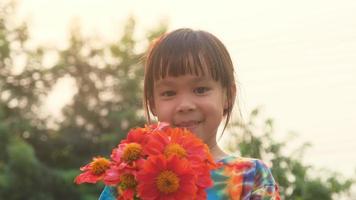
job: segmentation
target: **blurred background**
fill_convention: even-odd
[[[356,199],[354,182],[356,177],[356,92],[356,60],[356,2],[351,0],[284,1],[280,0],[262,1],[153,0],[149,1],[97,0],[16,0],[0,0],[0,199],[18,200],[97,199],[103,185],[73,185],[73,178],[79,174],[79,167],[90,161],[93,156],[100,155],[109,156],[111,150],[125,135],[130,128],[143,125],[145,121],[142,106],[143,55],[150,41],[164,32],[183,27],[206,30],[218,36],[229,50],[235,66],[239,90],[237,103],[243,117],[242,123],[237,109],[227,132],[221,142],[226,150],[240,155],[261,158],[272,168],[272,172],[280,186],[283,199]]]

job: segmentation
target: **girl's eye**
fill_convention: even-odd
[[[166,97],[170,97],[175,95],[176,93],[173,91],[165,91],[161,93],[161,96]]]
[[[203,94],[209,91],[210,89],[207,87],[198,87],[194,89],[194,93],[199,94]]]

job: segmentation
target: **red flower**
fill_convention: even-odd
[[[217,167],[213,160],[208,148],[199,138],[186,129],[172,128],[166,123],[159,123],[142,128],[131,129],[126,139],[122,140],[118,146],[112,150],[111,161],[101,157],[94,158],[92,162],[80,169],[84,172],[74,179],[76,183],[95,183],[98,181],[103,181],[105,185],[113,186],[117,188],[118,195],[117,200],[141,199],[150,200],[161,199],[196,199],[201,200],[206,199],[206,194],[205,190],[213,184],[209,171]]]
[[[120,176],[123,174],[127,173],[136,174],[136,172],[140,169],[144,162],[144,157],[142,148],[141,144],[132,142],[133,143],[127,143],[119,144],[118,148],[113,149],[111,156],[111,158],[113,161],[104,178],[104,183],[108,185],[115,185],[119,183],[120,181]]]
[[[117,188],[119,196],[118,200],[130,200],[134,199],[135,192],[137,184],[137,182],[135,177],[133,174],[125,173],[120,176],[120,183],[118,187]]]
[[[131,129],[128,133],[126,139],[122,140],[120,143],[120,144],[129,143],[133,143],[131,142],[137,143],[143,145],[145,144],[147,138],[147,134],[151,132],[152,127],[145,126],[147,127],[143,128],[139,128]]]
[[[196,193],[197,193],[196,178],[192,169],[186,159],[181,159],[177,156],[171,156],[168,158],[162,155],[157,156],[152,156],[147,159],[144,165],[142,170],[138,173],[137,177],[138,185],[138,196],[143,199],[151,200],[160,199],[170,199],[174,200],[189,199],[195,199]]]
[[[205,189],[213,185],[210,175],[210,170],[214,169],[216,166],[206,144],[205,144],[197,137],[187,129],[173,128],[165,128],[164,131],[156,132],[150,135],[146,146],[144,152],[149,155],[158,155],[163,154],[167,157],[175,155],[181,158],[185,158],[189,160],[193,169],[198,177],[197,181],[197,185]]]
[[[127,138],[121,141],[117,148],[113,149],[111,156],[111,158],[114,162],[119,163],[119,164],[124,162],[127,164],[131,164],[136,161],[143,157],[143,147],[146,143],[148,134],[152,131],[152,127],[145,126],[147,127],[143,128],[139,128],[131,129],[127,135]]]
[[[194,163],[200,163],[206,159],[208,154],[206,150],[203,142],[189,131],[187,129],[171,128],[165,128],[164,131],[158,131],[151,134],[147,143],[144,150],[146,154],[151,155],[159,155],[164,154],[167,158],[170,156],[175,155],[181,158],[186,158]]]
[[[212,181],[210,173],[211,167],[205,164],[201,164],[199,165],[195,165],[193,169],[194,169],[195,172],[197,177],[197,181],[196,183],[199,188],[205,189],[210,187],[213,186],[213,181]]]
[[[79,184],[84,183],[95,183],[100,180],[102,180],[104,176],[107,169],[109,169],[110,165],[110,161],[108,159],[101,157],[95,157],[92,162],[79,169],[82,171],[84,171],[85,172],[79,175],[75,178],[75,183]]]
[[[121,192],[118,193],[120,194],[117,198],[117,200],[130,200],[134,199],[135,191],[132,189],[127,189]]]
[[[122,173],[119,166],[115,163],[114,162],[106,172],[105,177],[104,175],[103,181],[106,185],[113,186],[114,186],[120,182],[120,174]]]
[[[118,148],[113,149],[111,156],[112,160],[118,163],[124,162],[127,163],[131,163],[141,158],[143,158],[143,148],[141,144],[132,142],[133,143],[127,143],[119,144]]]

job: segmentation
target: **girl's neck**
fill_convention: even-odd
[[[216,143],[214,146],[210,146],[210,152],[212,155],[215,161],[218,161],[227,156],[228,154],[223,151]]]

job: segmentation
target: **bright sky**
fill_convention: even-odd
[[[306,161],[316,166],[341,171],[347,175],[355,174],[356,164],[356,33],[356,0],[312,0],[288,1],[284,0],[250,1],[222,0],[218,1],[198,0],[96,0],[21,0],[19,9],[20,16],[29,20],[33,40],[39,43],[61,46],[68,35],[69,26],[74,18],[79,19],[86,35],[98,35],[106,40],[111,40],[120,35],[124,23],[130,14],[137,17],[139,34],[155,26],[164,19],[168,20],[171,29],[182,27],[188,27],[207,30],[218,36],[226,45],[234,61],[241,89],[240,96],[243,111],[248,111],[258,106],[263,105],[265,115],[275,119],[277,137],[282,138],[291,130],[299,134],[298,141],[309,141],[314,145],[307,152]],[[51,102],[53,112],[61,102]],[[60,86],[64,91],[69,84]],[[60,94],[52,99],[61,99]]]

